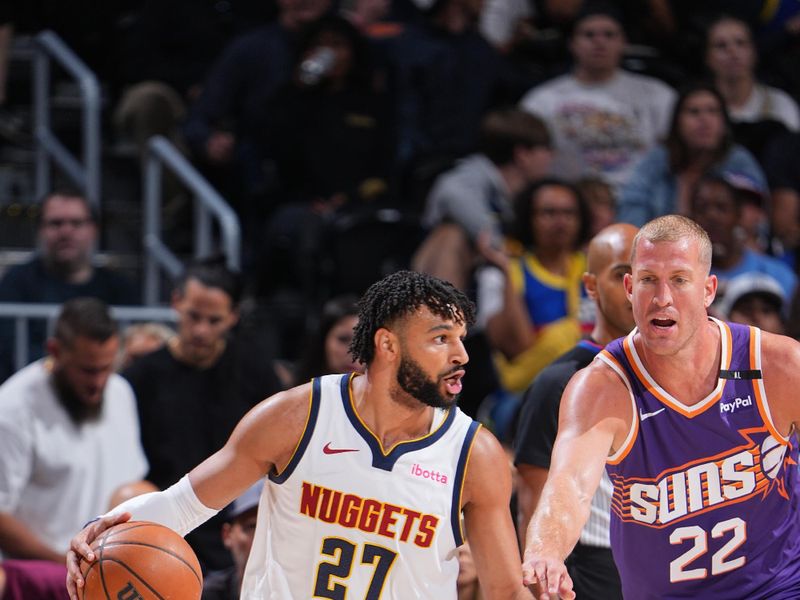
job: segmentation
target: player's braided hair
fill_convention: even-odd
[[[367,291],[358,303],[359,315],[352,342],[349,349],[355,360],[368,365],[372,362],[374,355],[374,335],[379,328],[389,326],[396,320],[412,313],[423,306],[427,307],[432,313],[443,318],[468,325],[474,324],[475,312],[474,304],[461,292],[448,282],[421,273],[409,271],[398,271],[373,284]]]

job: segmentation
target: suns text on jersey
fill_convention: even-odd
[[[622,520],[658,528],[710,510],[768,491],[774,485],[778,487],[780,493],[784,495],[782,482],[773,480],[778,469],[765,464],[764,445],[754,442],[747,433],[751,431],[741,432],[751,442],[727,453],[699,460],[664,473],[653,479],[637,478],[623,478],[615,474],[611,476],[614,487],[612,509]],[[770,458],[782,461],[786,449],[769,438],[772,443],[766,445],[779,453],[769,452]]]
[[[354,528],[366,533],[374,533],[381,536],[414,544],[422,548],[427,548],[431,546],[440,520],[437,516],[400,506],[317,485],[307,482],[303,482],[299,509],[301,514],[328,523],[336,523],[347,528]]]

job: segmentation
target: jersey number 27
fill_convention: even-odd
[[[336,583],[333,579],[340,579],[345,580],[350,577],[357,546],[344,539],[332,537],[323,539],[322,548],[322,554],[331,557],[333,561],[323,561],[318,565],[313,597],[335,600],[346,600],[347,586],[342,583]],[[374,570],[364,600],[379,600],[384,584],[397,556],[395,552],[386,548],[371,544],[364,544],[361,553],[361,565],[374,565]]]

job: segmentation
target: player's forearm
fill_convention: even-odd
[[[6,557],[25,559],[47,560],[55,562],[64,563],[64,554],[57,551],[46,544],[22,522],[8,513],[0,513],[0,549]]]
[[[549,481],[544,490],[527,530],[525,551],[526,555],[553,557],[563,561],[570,553],[579,539],[583,525],[588,517],[590,509],[591,496],[581,492],[578,486],[568,476],[561,476]]]
[[[154,522],[169,527],[183,536],[216,514],[218,510],[204,505],[197,497],[186,475],[177,483],[164,491],[145,494],[132,498],[120,504],[107,514],[112,515],[118,515],[126,512],[130,513],[133,520],[142,520]]]

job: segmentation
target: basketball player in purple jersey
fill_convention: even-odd
[[[611,513],[611,544],[626,599],[702,598],[706,600],[744,598],[795,599],[800,597],[800,517],[798,513],[797,448],[793,433],[800,421],[800,403],[797,399],[800,346],[795,340],[708,318],[707,311],[717,290],[717,277],[710,275],[711,245],[707,235],[694,221],[673,214],[646,223],[633,242],[632,272],[623,279],[637,327],[630,335],[607,346],[590,366],[575,375],[563,394],[558,433],[548,480],[528,531],[523,569],[526,583],[536,584],[543,600],[552,594],[569,599],[576,597],[563,561],[577,541],[604,466],[614,485]]]

